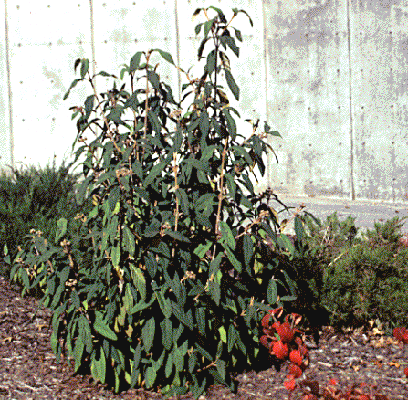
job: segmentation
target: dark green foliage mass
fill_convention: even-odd
[[[53,310],[51,343],[58,357],[65,349],[75,362],[75,369],[83,372],[89,370],[95,379],[113,386],[116,391],[127,385],[158,389],[167,394],[182,394],[190,390],[198,397],[212,382],[221,383],[235,389],[232,372],[256,367],[259,354],[260,321],[266,310],[296,298],[294,282],[277,260],[277,254],[284,250],[294,255],[297,251],[286,235],[279,235],[277,214],[270,204],[277,199],[270,190],[262,194],[254,193],[255,169],[264,177],[270,136],[281,136],[265,123],[261,132],[256,121],[246,136],[237,124],[238,111],[230,106],[224,83],[238,101],[240,92],[231,70],[227,53],[239,54],[236,40],[242,41],[241,32],[228,23],[221,9],[210,7],[215,16],[198,25],[194,32],[204,35],[198,51],[198,59],[206,58],[202,78],[195,80],[177,66],[189,81],[183,85],[183,104],[176,102],[170,87],[160,80],[157,66],[151,65],[151,57],[156,53],[169,63],[174,64],[171,54],[158,49],[136,53],[122,70],[119,78],[102,71],[98,75],[114,79],[113,89],[98,95],[87,59],[78,59],[74,65],[80,76],[73,81],[65,97],[79,82],[88,81],[93,91],[81,107],[73,107],[78,129],[75,165],[82,164],[83,180],[76,188],[77,203],[92,202],[92,208],[75,218],[79,225],[74,229],[66,217],[58,221],[55,237],[44,238],[39,232],[33,234],[15,260],[12,276],[24,284],[27,291],[40,287],[45,305]],[[303,226],[298,220],[296,224],[298,236],[302,236]],[[130,85],[119,83],[126,75]],[[213,47],[204,57],[204,52],[212,42]],[[233,9],[234,16],[246,11]]]

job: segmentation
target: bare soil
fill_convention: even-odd
[[[141,390],[131,390],[116,395],[101,384],[95,383],[90,376],[75,375],[72,363],[64,358],[58,365],[51,350],[49,322],[51,315],[50,311],[40,307],[34,297],[21,298],[18,288],[12,287],[9,281],[0,276],[0,399],[61,399],[79,400],[86,399],[163,399],[162,395]],[[347,399],[338,394],[331,397],[323,397],[323,388],[327,387],[329,378],[336,378],[340,389],[350,388],[352,384],[366,383],[365,394],[371,394],[371,400],[399,400],[408,399],[408,384],[403,374],[403,369],[408,361],[408,350],[400,347],[395,340],[375,330],[366,333],[361,330],[337,333],[331,327],[323,327],[319,347],[310,344],[310,363],[299,383],[299,388],[292,393],[292,400],[301,398],[301,393],[313,393],[320,399]],[[236,376],[239,383],[238,391],[234,394],[222,386],[213,386],[202,399],[216,400],[221,399],[288,399],[288,392],[283,386],[287,373],[287,367],[283,366],[279,373],[273,368],[258,373],[249,372]],[[190,400],[194,397],[190,394],[180,398]],[[349,399],[358,399],[357,395]]]

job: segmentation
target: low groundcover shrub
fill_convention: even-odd
[[[80,204],[91,199],[92,209],[74,217],[78,224],[74,229],[66,217],[58,221],[55,241],[34,230],[13,264],[12,277],[19,277],[27,292],[40,287],[45,305],[53,310],[51,344],[58,358],[64,350],[75,362],[75,370],[91,373],[96,380],[113,386],[117,391],[126,386],[160,389],[162,393],[179,395],[191,390],[197,398],[211,384],[215,382],[236,388],[232,373],[247,368],[255,368],[260,355],[261,319],[273,304],[280,306],[295,299],[296,284],[278,262],[277,253],[284,251],[294,258],[299,252],[286,235],[279,235],[278,213],[267,202],[274,198],[271,191],[256,195],[253,184],[255,167],[263,177],[265,170],[264,158],[270,146],[267,141],[269,136],[281,136],[265,123],[263,132],[258,132],[258,123],[253,124],[251,135],[245,138],[238,130],[235,118],[241,115],[231,106],[220,82],[222,76],[237,101],[240,93],[231,71],[227,50],[239,56],[236,40],[242,41],[242,33],[228,22],[220,8],[196,9],[195,16],[202,12],[208,19],[195,27],[196,34],[204,33],[197,57],[202,58],[206,44],[211,41],[215,47],[208,52],[202,79],[192,80],[185,71],[188,82],[183,85],[183,100],[192,99],[187,111],[174,100],[171,88],[161,81],[156,66],[151,65],[151,56],[156,53],[173,65],[171,54],[158,49],[136,53],[122,70],[119,78],[129,75],[130,93],[126,89],[126,82],[117,87],[118,78],[103,71],[96,75],[115,79],[112,90],[99,94],[95,90],[95,76],[90,76],[88,59],[77,59],[75,69],[79,68],[80,77],[74,80],[65,97],[79,82],[88,81],[94,90],[81,107],[73,107],[78,129],[76,156],[73,165],[82,157],[84,181],[77,187],[77,200]],[[295,225],[299,241],[304,234],[302,221],[296,216]],[[244,10],[233,9],[233,18]],[[215,12],[213,19],[208,17],[209,10]]]
[[[54,161],[52,166],[47,165],[44,169],[33,166],[23,169],[11,168],[11,174],[2,173],[0,177],[0,250],[6,246],[12,260],[18,253],[18,246],[24,242],[26,236],[31,229],[35,228],[43,233],[45,237],[55,237],[58,219],[64,217],[69,219],[77,214],[81,208],[76,204],[73,190],[78,178],[76,175],[69,173],[69,169],[64,163],[57,168]],[[10,271],[5,270],[0,272],[7,276]]]

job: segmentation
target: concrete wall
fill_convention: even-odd
[[[241,102],[231,101],[244,118],[268,120],[270,126],[282,134],[284,140],[274,139],[270,142],[277,151],[279,164],[271,156],[268,169],[268,180],[261,183],[261,189],[269,185],[277,192],[295,195],[356,199],[376,199],[394,202],[407,201],[408,185],[406,174],[408,113],[407,109],[408,83],[408,1],[404,0],[262,0],[215,0],[211,2],[195,0],[99,0],[69,0],[58,2],[47,0],[3,0],[0,17],[6,24],[0,35],[0,168],[9,164],[19,166],[19,162],[44,165],[56,156],[58,161],[69,157],[76,130],[69,107],[81,104],[90,93],[90,86],[78,86],[64,103],[61,99],[74,78],[73,63],[76,58],[85,57],[90,59],[96,72],[104,70],[118,75],[121,64],[127,63],[136,51],[160,48],[171,53],[176,63],[186,70],[193,64],[192,77],[199,77],[203,64],[197,63],[196,52],[200,39],[194,36],[194,26],[201,21],[202,15],[193,21],[191,16],[196,7],[220,6],[230,19],[232,7],[246,9],[254,21],[253,29],[245,16],[239,14],[233,25],[242,30],[244,38],[239,59],[231,58],[232,70],[241,89]],[[159,69],[162,78],[172,85],[175,94],[185,80],[167,62],[161,61]],[[99,93],[108,87],[106,79],[101,78],[96,82]],[[250,130],[250,125],[244,122],[239,127],[244,133]]]
[[[288,194],[357,199],[375,199],[395,202],[406,201],[408,189],[407,137],[408,133],[408,75],[407,71],[408,53],[408,2],[395,0],[327,0],[299,2],[295,0],[275,1],[269,0],[266,27],[267,36],[268,76],[268,118],[286,138],[279,146],[280,165],[270,165],[269,180],[277,190]]]

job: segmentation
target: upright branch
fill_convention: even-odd
[[[221,173],[220,176],[220,188],[218,198],[218,204],[216,220],[215,225],[215,232],[216,236],[219,236],[220,232],[219,230],[219,226],[221,218],[222,204],[224,196],[224,184],[225,164],[226,156],[228,141],[228,135],[225,139],[224,149],[222,155]]]
[[[146,56],[146,68],[145,66],[146,72],[146,91],[145,96],[146,94],[145,105],[144,125],[144,134],[143,138],[145,139],[147,134],[147,122],[149,107],[148,99],[149,89],[148,70],[149,62],[151,54],[151,50],[149,50]],[[143,145],[142,152],[142,157],[144,153],[144,147]]]

